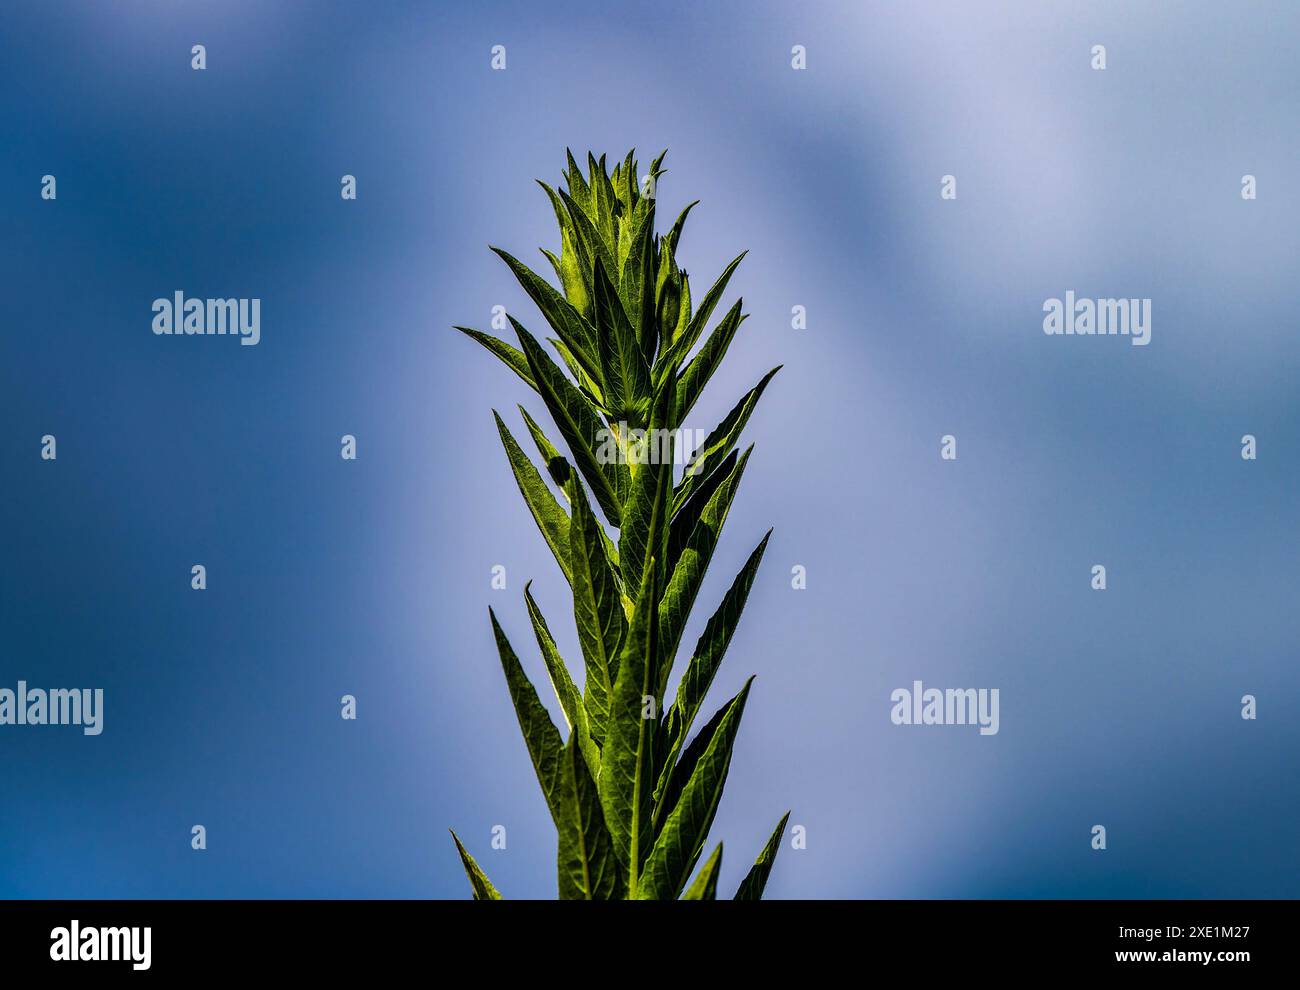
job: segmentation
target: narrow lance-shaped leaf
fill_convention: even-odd
[[[541,428],[521,404],[518,408],[529,430],[530,434],[552,480],[563,489],[568,483],[571,470],[569,463],[545,435]],[[567,574],[567,526],[565,527],[566,541],[565,548],[566,560],[565,569]]]
[[[621,213],[615,217],[616,239],[615,262],[618,267],[611,275],[615,282],[619,283],[628,255],[632,251],[633,232],[638,223],[639,217],[636,203],[628,202],[624,196],[627,186],[624,175],[620,174],[615,181],[615,185],[619,192]]]
[[[576,732],[570,738],[564,749],[557,854],[559,895],[561,899],[608,900],[617,897],[621,886],[611,838],[607,828],[596,784],[585,761],[580,754]]]
[[[632,325],[638,336],[643,359],[647,363],[653,360],[657,329],[655,325],[654,266],[654,228],[655,211],[652,205],[634,221],[629,234],[629,250],[619,274],[619,294]]]
[[[590,733],[599,746],[604,744],[609,709],[609,696],[618,672],[618,652],[624,636],[624,622],[620,591],[604,550],[601,528],[591,511],[580,482],[574,474],[569,487],[569,496],[573,511],[570,529],[570,560],[576,624],[586,667],[585,703],[588,714]]]
[[[578,247],[578,235],[575,230],[565,229],[562,235],[562,249],[557,271],[567,300],[583,318],[590,320],[592,316],[592,299],[588,288],[589,280],[588,274]]]
[[[741,458],[729,477],[719,486],[704,508],[673,570],[660,605],[662,647],[667,663],[672,664],[685,624],[705,574],[746,465],[748,458]]]
[[[745,395],[689,458],[682,480],[675,493],[675,504],[679,508],[690,493],[734,447],[768,383],[782,366],[778,366],[767,373],[759,383]]]
[[[655,799],[659,802],[678,754],[713,681],[737,626],[758,568],[771,535],[771,529],[752,553],[726,593],[720,606],[709,619],[679,684],[676,697],[665,718],[667,752],[663,755]]]
[[[579,391],[592,405],[596,410],[603,410],[605,406],[604,395],[604,390],[597,380],[587,373],[561,339],[548,337],[546,341],[552,345],[574,378]]]
[[[675,436],[673,432],[675,391],[673,380],[667,380],[660,386],[650,415],[649,430],[643,442],[631,448],[639,461],[623,511],[623,525],[620,530],[619,555],[628,597],[635,603],[639,599],[641,574],[646,557],[654,555],[660,574],[657,586],[662,588],[670,513]]]
[[[658,337],[658,357],[654,365],[654,374],[657,381],[666,375],[667,366],[663,364],[663,356],[670,348],[675,330],[679,320],[684,273],[679,273],[676,265],[673,247],[665,238],[659,238],[656,263],[655,294],[656,329]]]
[[[545,248],[540,248],[541,253],[546,257],[557,277],[563,282],[563,271],[560,258],[551,251]],[[573,300],[566,293],[566,296],[572,304]]]
[[[780,842],[790,815],[788,810],[776,827],[764,848],[742,882],[735,896],[734,900],[760,900],[773,864],[780,847]]]
[[[715,711],[708,721],[695,735],[679,756],[674,754],[673,761],[663,766],[667,785],[657,789],[654,798],[654,831],[657,838],[669,815],[677,806],[681,795],[718,728],[729,712],[731,703],[727,702]]]
[[[557,193],[565,204],[573,221],[576,234],[574,245],[579,261],[588,272],[593,268],[595,260],[599,259],[607,271],[617,272],[618,268],[612,247],[598,230],[589,216],[562,190]]]
[[[521,405],[519,409],[524,418],[540,454],[546,464],[550,476],[561,489],[567,501],[569,493],[569,480],[572,474],[572,467],[548,439],[539,426]],[[607,558],[613,570],[619,571],[619,558],[617,550],[613,542],[602,527],[598,527],[605,549]]]
[[[666,148],[652,161],[649,172],[652,177],[656,177],[661,174],[665,174],[666,170],[662,170],[662,162],[668,153]]]
[[[570,195],[584,210],[589,207],[590,197],[589,188],[575,159],[571,150],[566,148],[566,152],[568,167],[567,171],[563,173]]]
[[[636,182],[636,172],[635,149],[631,149],[622,164],[621,177],[623,181],[623,186],[617,190],[620,201],[624,204],[625,209],[631,209],[636,203],[639,198],[639,192]]]
[[[527,384],[536,391],[537,386],[526,358],[522,352],[505,342],[490,335],[468,327],[456,326],[454,328],[480,343],[499,358]]]
[[[680,286],[678,312],[676,321],[673,326],[671,337],[674,341],[683,333],[690,323],[692,311],[692,299],[689,274],[684,268],[680,273]],[[669,362],[667,366],[672,367],[680,363],[680,359]],[[683,360],[689,347],[682,352],[681,356]]]
[[[558,806],[563,740],[519,662],[493,611],[488,609],[503,670],[522,733],[540,785],[553,818],[558,821]]]
[[[513,473],[522,497],[566,578],[570,580],[569,563],[569,519],[539,473],[521,449],[495,410],[493,415]]]
[[[539,392],[569,447],[579,470],[592,488],[593,494],[611,524],[620,526],[622,500],[630,479],[625,465],[615,458],[598,459],[598,450],[608,430],[590,404],[555,365],[525,328],[511,318],[539,387]]]
[[[547,668],[553,688],[562,708],[567,724],[578,740],[579,746],[593,775],[599,772],[600,761],[599,750],[591,739],[587,715],[581,692],[573,681],[566,664],[560,654],[543,615],[530,592],[530,581],[524,588],[526,604],[537,642]]]
[[[588,372],[594,376],[598,376],[593,329],[575,308],[552,286],[520,261],[504,250],[494,247],[490,249],[504,260],[530,297],[542,312],[548,323]]]
[[[665,237],[666,242],[675,252],[677,247],[680,242],[680,237],[686,220],[693,207],[699,204],[700,200],[695,200],[689,204],[682,210],[669,232]]]
[[[593,272],[596,321],[600,331],[599,356],[606,407],[614,420],[627,421],[633,427],[643,427],[651,396],[650,373],[636,335],[616,290],[599,259]]]
[[[628,294],[633,299],[632,306],[637,312],[636,327],[643,356],[653,377],[653,370],[658,344],[658,324],[656,311],[655,272],[655,255],[653,239],[654,210],[651,205],[640,244],[640,255],[639,276],[635,285],[629,285]]]
[[[669,367],[674,368],[683,362],[698,339],[717,304],[725,290],[730,278],[747,252],[743,253],[733,260],[706,294],[683,332],[673,340],[667,350],[662,353],[660,374]]]
[[[450,830],[464,869],[470,882],[475,900],[501,900],[502,896],[497,890],[466,849],[459,839],[454,830]]]
[[[679,896],[696,864],[716,812],[728,771],[734,742],[752,680],[752,676],[742,690],[701,732],[684,754],[681,770],[690,774],[679,790],[670,786],[668,796],[675,799],[662,825],[645,866],[644,876],[635,896],[645,899],[667,899]]]
[[[738,300],[719,323],[700,350],[684,369],[677,385],[679,416],[684,419],[690,413],[708,381],[722,360],[738,328],[746,317],[741,312],[743,300]]]
[[[714,851],[704,863],[691,886],[682,896],[682,900],[716,900],[717,883],[721,865],[722,851],[722,843],[719,842]]]
[[[590,182],[592,190],[592,220],[611,257],[615,247],[614,215],[615,216],[617,196],[608,174],[604,154],[597,163],[589,153],[589,161],[591,168]],[[607,268],[613,272],[617,267],[611,264]]]
[[[601,758],[600,795],[617,856],[623,868],[629,899],[637,896],[641,867],[653,838],[654,743],[659,724],[658,712],[654,710],[653,693],[657,681],[658,625],[654,579],[654,559],[646,561],[642,583],[642,593],[632,617],[612,693]]]
[[[668,553],[669,573],[675,568],[692,535],[701,515],[718,488],[732,476],[739,460],[743,458],[746,462],[753,449],[752,444],[742,455],[733,449],[723,461],[699,484],[695,486],[684,503],[679,506],[673,516],[669,534]]]
[[[537,183],[547,194],[552,206],[558,226],[562,234],[574,230],[573,221],[564,202],[556,191],[545,181],[538,179]]]
[[[561,231],[561,253],[559,258],[552,261],[566,299],[582,317],[589,320],[591,316],[591,299],[588,287],[591,281],[590,259],[581,244],[581,236],[575,224],[566,200],[546,183],[539,180],[539,184],[546,192],[550,200]]]

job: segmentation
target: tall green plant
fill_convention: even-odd
[[[511,316],[519,347],[465,326],[456,328],[481,343],[538,393],[573,459],[565,458],[523,406],[522,419],[544,465],[545,478],[495,412],[497,427],[520,492],[570,586],[585,678],[578,688],[527,585],[523,595],[534,633],[566,722],[567,741],[544,708],[494,613],[488,611],[508,687],[536,774],[558,831],[558,884],[561,899],[715,899],[722,847],[719,842],[687,890],[719,803],[751,680],[686,742],[736,626],[771,532],[756,546],[699,637],[671,704],[664,711],[665,693],[688,618],[753,447],[738,452],[738,438],[776,368],[744,396],[706,439],[683,458],[681,427],[745,319],[739,299],[696,348],[743,254],[730,263],[695,307],[688,275],[675,260],[691,202],[664,235],[655,232],[655,189],[662,172],[662,153],[640,182],[632,152],[610,172],[589,153],[586,177],[569,152],[564,190],[543,183],[562,234],[559,255],[543,249],[560,285],[558,289],[504,250],[494,247],[544,316],[559,363]],[[789,815],[787,811],[736,894],[737,899],[760,898]],[[477,900],[501,897],[453,831],[454,840]],[[619,535],[614,542],[598,518],[596,509]]]

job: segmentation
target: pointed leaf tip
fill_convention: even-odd
[[[735,896],[734,900],[760,900],[777,854],[791,813],[788,809],[779,822],[753,865],[742,882]]]
[[[470,882],[475,900],[502,900],[502,896],[475,861],[452,828],[448,828],[455,844],[464,869]]]

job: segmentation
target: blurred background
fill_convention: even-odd
[[[537,333],[543,322],[488,243],[548,269],[536,247],[559,248],[551,208],[533,178],[558,183],[566,148],[649,160],[666,147],[660,223],[697,198],[679,254],[699,293],[741,249],[750,252],[730,286],[751,315],[689,425],[708,430],[769,367],[783,364],[746,431],[757,447],[685,639],[687,647],[766,528],[776,531],[707,710],[757,675],[712,838],[726,841],[721,890],[731,892],[787,807],[808,845],[779,856],[767,896],[808,898],[1293,897],[1300,895],[1300,754],[1297,253],[1300,248],[1300,12],[1291,4],[780,3],[532,4],[158,3],[10,4],[0,38],[0,262],[0,506],[0,686],[104,687],[104,731],[0,726],[0,895],[8,897],[468,897],[447,827],[454,827],[506,897],[554,897],[554,832],[516,725],[486,618],[492,604],[535,679],[543,676],[521,596],[532,587],[571,664],[579,658],[565,583],[518,495],[490,415],[545,412],[524,385],[450,324],[487,325],[498,303]],[[262,343],[153,336],[151,300],[174,293],[262,299]],[[1041,304],[1066,292],[1153,299],[1152,342],[1044,336]],[[999,688],[1001,731],[891,725],[889,693],[918,679],[928,686]],[[357,436],[357,461],[339,459],[341,435]],[[208,590],[190,590],[192,564],[207,566]],[[45,433],[57,435],[58,461],[39,459]],[[1258,461],[1239,457],[1244,433],[1258,437]],[[939,459],[942,435],[958,438],[958,460]],[[357,176],[357,201],[339,198],[342,175]],[[1108,590],[1090,589],[1094,563],[1108,567]],[[40,199],[42,175],[57,176],[58,200]],[[1258,697],[1258,720],[1239,717],[1244,693]],[[207,70],[190,69],[191,45],[206,45]],[[1242,175],[1257,176],[1258,200],[1241,200]],[[357,697],[357,721],[339,718],[342,695]],[[190,850],[192,825],[207,827],[207,850]],[[1108,828],[1106,852],[1089,847],[1094,824]],[[956,176],[958,199],[939,199],[943,175]],[[506,46],[507,70],[490,70],[492,46]],[[791,70],[792,46],[806,46],[807,70]],[[491,850],[492,826],[507,827],[507,849]],[[1107,69],[1090,68],[1094,44],[1106,45]]]

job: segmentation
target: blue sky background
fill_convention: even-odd
[[[517,730],[485,616],[490,603],[538,677],[521,590],[528,578],[568,657],[578,656],[563,580],[515,491],[490,415],[537,399],[450,324],[486,325],[498,302],[537,332],[541,319],[486,244],[529,258],[557,243],[550,207],[532,179],[558,180],[565,149],[669,154],[659,196],[667,213],[698,197],[680,252],[698,287],[748,247],[732,288],[751,314],[691,425],[707,429],[772,365],[785,363],[748,428],[757,446],[686,643],[769,525],[775,535],[712,697],[716,705],[758,674],[713,835],[726,841],[721,889],[733,889],[782,811],[807,828],[807,850],[783,850],[767,890],[778,897],[1292,897],[1300,895],[1300,754],[1297,253],[1300,248],[1300,14],[1293,5],[738,3],[208,4],[159,2],[8,5],[0,38],[0,253],[6,284],[0,296],[0,686],[104,687],[105,732],[0,726],[0,895],[12,897],[465,897],[468,891],[446,829],[454,826],[506,896],[554,896],[554,832]],[[262,298],[262,342],[154,337],[149,304],[175,292]],[[1153,342],[1043,336],[1041,303],[1065,293],[1153,298]],[[912,683],[1001,689],[1001,733],[891,725],[889,692]],[[58,436],[58,462],[39,460],[42,434]],[[959,460],[940,461],[939,437],[957,435]],[[1089,589],[1091,564],[1108,566],[1109,590]],[[1239,458],[1242,433],[1259,437],[1259,460]],[[194,562],[208,566],[209,590],[189,590]],[[341,434],[358,437],[358,461],[339,459]],[[339,199],[342,174],[358,176],[358,201]],[[1240,200],[1242,174],[1258,176],[1259,200]],[[338,718],[343,693],[358,697],[358,721]],[[1238,717],[1244,693],[1260,699],[1257,722]],[[1107,71],[1089,69],[1091,45],[1107,45]],[[957,176],[958,200],[939,199],[941,175]],[[207,71],[189,69],[193,43],[207,45]],[[808,70],[790,70],[791,45],[807,46]],[[43,174],[57,175],[58,201],[39,198]],[[488,70],[494,44],[507,46],[508,70]],[[1090,850],[1092,825],[1108,827],[1108,850]],[[508,591],[490,590],[492,565],[507,567]],[[208,850],[189,849],[194,823],[207,826]],[[794,304],[807,306],[809,329],[789,329]],[[494,824],[507,826],[507,850],[489,849]],[[807,590],[790,589],[792,565],[808,568]]]

